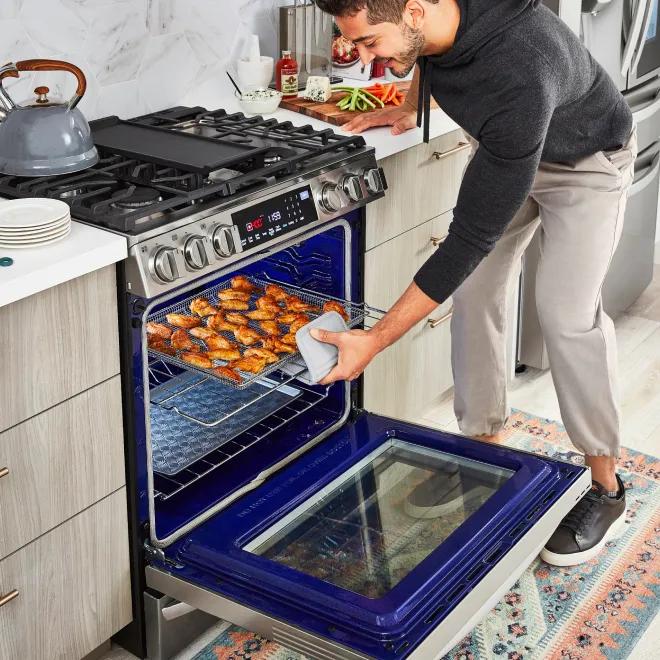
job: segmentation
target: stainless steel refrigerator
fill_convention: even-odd
[[[579,0],[545,0],[544,4],[557,13],[576,31],[593,56],[606,70],[622,92],[632,111],[638,132],[639,154],[635,164],[634,182],[629,196],[622,236],[603,288],[603,305],[609,316],[615,316],[629,307],[652,281],[660,175],[660,43],[659,0],[582,0],[580,16],[576,11]],[[539,259],[539,237],[538,232],[524,255],[522,267],[518,348],[519,364],[545,369],[549,366],[536,310],[535,289],[536,270]]]

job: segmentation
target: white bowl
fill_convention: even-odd
[[[254,92],[248,92],[240,96],[236,93],[235,94],[244,113],[257,115],[268,114],[275,112],[280,104],[283,94],[275,90],[267,90],[273,94],[269,98],[257,99],[244,98],[246,95],[256,93]],[[262,90],[254,90],[257,92]]]
[[[242,59],[237,62],[237,68],[238,82],[242,90],[248,91],[260,88],[266,88],[273,79],[274,61],[272,57],[265,56],[261,56],[258,62],[254,62]]]

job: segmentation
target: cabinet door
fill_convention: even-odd
[[[0,559],[16,550],[124,485],[125,480],[120,376],[115,377],[0,434],[0,487]]]
[[[462,131],[458,130],[434,139],[428,144],[421,144],[379,161],[385,173],[389,186],[385,197],[366,206],[366,248],[370,249],[395,237],[454,208],[465,167],[471,153],[471,146]]]
[[[0,432],[119,373],[118,332],[115,267],[110,266],[0,308],[0,362],[3,370],[0,386]]]
[[[421,322],[395,344],[378,355],[366,370],[364,377],[364,407],[369,411],[415,422],[433,402],[453,385],[451,370],[449,320],[451,316],[451,299],[439,307],[431,317]],[[452,213],[446,213],[367,252],[365,256],[365,299],[376,308],[389,309],[407,287],[418,269],[434,251],[438,243],[445,237]]]
[[[84,657],[132,620],[128,550],[128,541],[125,487],[117,491],[0,562],[0,604],[0,655],[1,659],[50,660],[71,660]]]

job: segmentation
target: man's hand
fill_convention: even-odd
[[[401,106],[381,109],[377,112],[355,113],[358,115],[350,121],[342,126],[341,129],[354,133],[360,133],[369,128],[381,126],[392,126],[391,131],[392,135],[400,135],[406,131],[416,127],[417,111],[414,107],[405,101]]]
[[[370,362],[380,350],[376,335],[373,331],[353,330],[338,333],[320,329],[312,329],[309,334],[317,340],[334,345],[339,349],[338,364],[320,383],[324,385],[333,383],[340,380],[347,380],[351,381],[359,377]]]

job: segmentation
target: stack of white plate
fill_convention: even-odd
[[[29,198],[6,201],[0,201],[0,247],[12,249],[40,247],[63,239],[70,233],[71,227],[70,207],[62,201],[44,198]]]

